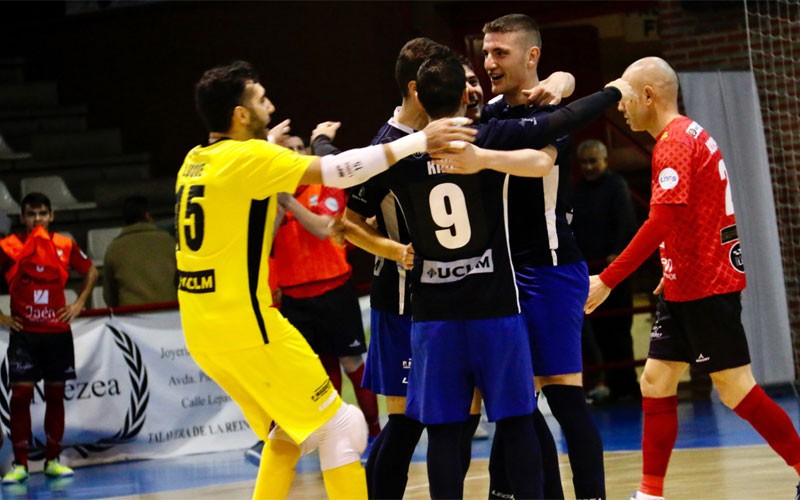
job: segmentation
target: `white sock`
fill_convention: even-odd
[[[664,497],[660,496],[654,496],[637,491],[634,497],[635,499],[636,500],[664,500]]]

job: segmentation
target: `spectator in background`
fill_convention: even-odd
[[[309,152],[305,145],[304,141],[301,137],[292,135],[294,136],[289,136],[281,142],[281,145],[296,152],[300,154],[309,154]]]
[[[590,274],[598,274],[624,249],[636,232],[636,220],[627,184],[621,176],[608,170],[607,148],[601,141],[591,139],[581,143],[576,150],[583,178],[575,187],[573,229],[580,249],[586,259]],[[602,356],[596,361],[606,363],[633,362],[633,344],[631,335],[632,315],[628,310],[623,313],[594,318],[590,316],[584,323],[584,341],[591,346],[594,338]],[[602,375],[589,395],[596,403],[609,398],[613,401],[622,398],[638,398],[640,394],[635,368],[632,364],[628,366],[606,369],[605,380],[607,387],[602,383]],[[598,310],[629,309],[633,306],[631,281],[627,279],[615,288],[608,299]]]
[[[11,226],[11,221],[7,214],[4,210],[0,209],[0,237],[4,237],[10,234]]]
[[[65,477],[73,475],[72,469],[58,462],[65,425],[65,380],[76,379],[73,341],[70,323],[82,310],[91,293],[98,276],[97,269],[71,238],[50,232],[49,228],[54,218],[49,197],[40,193],[29,193],[22,201],[20,220],[24,227],[23,232],[0,239],[0,269],[9,285],[11,300],[11,310],[8,315],[0,311],[0,326],[10,329],[8,354],[11,389],[10,416],[10,434],[14,456],[13,468],[1,479],[4,484],[21,483],[28,479],[28,445],[32,429],[30,409],[34,394],[34,384],[43,378],[45,406],[44,428],[46,436],[44,474],[50,477]],[[67,304],[64,292],[70,268],[85,276],[76,299],[72,304]]]
[[[103,293],[106,304],[110,307],[169,302],[177,301],[175,241],[170,234],[156,227],[148,207],[148,200],[142,196],[131,196],[124,201],[123,214],[125,225],[120,233],[110,244],[105,254],[103,264]]]

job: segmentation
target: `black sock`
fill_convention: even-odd
[[[504,499],[513,499],[513,494],[512,489],[506,472],[505,461],[505,452],[502,440],[498,435],[496,429],[491,448],[489,466],[490,481],[488,498],[491,500]]]
[[[462,436],[461,437],[461,450],[462,456],[463,476],[466,477],[471,463],[472,445],[473,437],[480,422],[481,414],[470,414],[469,419],[465,422]]]
[[[533,414],[534,424],[537,436],[539,440],[541,450],[544,481],[544,498],[558,500],[563,500],[564,496],[561,479],[557,447],[551,432],[541,411],[537,408]]]
[[[374,498],[373,493],[373,484],[375,473],[375,466],[381,447],[391,423],[391,414],[390,419],[386,426],[381,431],[373,443],[365,466],[365,470],[368,492],[368,498]]]
[[[573,475],[573,483],[577,499],[594,498],[605,498],[605,486],[602,439],[592,419],[581,387],[562,385],[549,385],[542,388],[553,414],[561,426],[567,444],[569,459]]]
[[[463,498],[463,467],[461,463],[461,456],[460,441],[464,426],[464,421],[459,423],[441,424],[427,426],[428,434],[428,444],[427,463],[430,495],[432,499],[448,499]]]
[[[535,498],[543,498],[543,477],[540,446],[537,438],[532,414],[502,419],[496,422],[495,439],[501,438],[503,444],[506,472],[515,500]]]
[[[367,471],[369,498],[380,499],[398,499],[403,497],[408,478],[408,469],[416,446],[419,441],[424,425],[417,421],[402,414],[390,414],[388,423],[382,431],[378,439],[383,437],[381,446],[372,465],[372,470]],[[370,455],[371,460],[375,449],[373,444],[373,451]]]
[[[540,444],[543,470],[543,484],[544,498],[558,500],[563,500],[564,496],[561,481],[557,447],[550,430],[542,413],[537,409],[533,414],[534,427]],[[504,448],[501,441],[495,438],[492,444],[489,466],[490,478],[489,499],[508,499],[513,497],[513,491],[506,472],[504,453]]]

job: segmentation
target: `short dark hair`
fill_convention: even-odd
[[[461,54],[456,54],[456,57],[463,67],[464,65],[474,72],[474,67],[470,59],[465,56]]]
[[[425,61],[419,68],[416,79],[417,83],[417,94],[422,105],[430,117],[435,119],[454,115],[461,104],[461,98],[466,88],[466,77],[462,62],[452,54],[444,57],[432,57]]]
[[[520,31],[526,33],[530,38],[531,44],[541,48],[542,44],[541,36],[539,27],[535,20],[524,14],[510,14],[498,18],[485,24],[482,30],[483,34],[492,33],[507,33]]]
[[[408,83],[412,81],[416,80],[417,72],[422,63],[430,57],[451,53],[449,48],[430,39],[425,37],[418,37],[407,42],[401,49],[396,62],[395,71],[395,78],[403,98],[408,98]]]
[[[210,132],[224,132],[230,129],[234,108],[244,102],[244,94],[248,82],[258,83],[259,78],[258,74],[252,65],[245,61],[235,61],[227,65],[218,66],[206,71],[195,86],[195,103],[197,111]]]
[[[125,199],[123,203],[123,208],[122,212],[124,221],[126,225],[147,221],[147,215],[149,212],[149,207],[147,198],[143,196],[130,196]]]
[[[24,212],[25,207],[28,206],[32,208],[43,206],[47,208],[48,211],[52,211],[51,202],[48,196],[40,192],[31,192],[24,197],[21,202],[22,211]]]

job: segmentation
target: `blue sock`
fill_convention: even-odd
[[[577,386],[557,385],[549,385],[542,388],[554,416],[560,424],[567,444],[569,459],[573,475],[573,483],[577,499],[590,498],[606,498],[602,440],[598,430],[591,418],[582,388]]]

